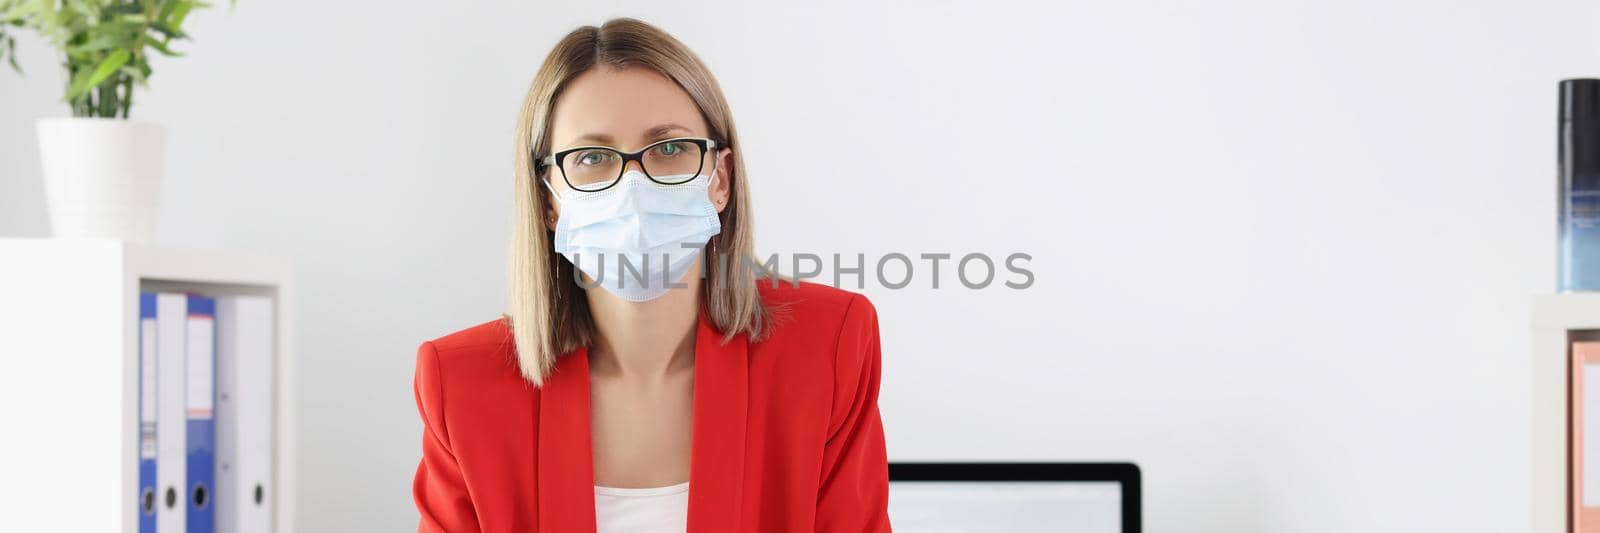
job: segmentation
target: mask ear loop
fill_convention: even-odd
[[[714,263],[717,259],[717,241],[721,235],[713,235],[708,240],[706,253],[701,258],[701,267],[702,289],[704,293],[703,301],[709,302],[710,296],[713,292],[715,282],[711,279],[719,274],[714,271],[719,269]],[[708,178],[708,190],[714,188],[715,180],[719,178],[717,172],[720,167],[720,159],[715,149],[710,154],[713,158],[713,166]]]
[[[561,286],[563,277],[562,273],[561,260],[559,254],[555,254],[553,248],[549,250],[554,271],[555,285],[554,290],[555,298],[558,302],[562,300],[563,291]],[[544,185],[551,197],[558,201],[563,201],[560,194],[550,183],[548,179],[540,179],[539,182]],[[541,214],[541,218],[545,218],[547,222],[550,220]]]
[[[726,283],[727,269],[729,265],[718,256],[718,249],[717,242],[724,236],[720,233],[710,237],[708,245],[709,250],[708,256],[702,258],[703,268],[708,276],[706,283],[709,296],[711,287],[716,282],[708,278],[712,276],[723,278],[721,282]],[[720,150],[726,147],[719,147],[713,154],[712,183],[708,184],[708,189],[714,187],[714,181],[719,178],[724,180],[728,178],[719,175],[720,165]],[[731,180],[728,184],[731,193]],[[716,216],[721,217],[720,212]]]
[[[539,180],[556,200],[560,201],[564,201],[560,194],[550,183],[548,179]]]
[[[703,301],[710,302],[710,295],[714,293],[713,278],[714,263],[716,256],[716,236],[712,236],[709,240],[708,245],[708,252],[702,256],[700,261],[701,271],[701,279],[703,294]]]
[[[713,181],[716,177],[716,174],[720,167],[720,156],[718,156],[716,151],[713,151],[712,155],[713,159],[712,177]]]

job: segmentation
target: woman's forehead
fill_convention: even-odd
[[[619,69],[597,67],[584,72],[568,82],[554,103],[551,128],[551,147],[558,147],[591,144],[607,145],[632,150],[657,139],[672,136],[706,136],[708,132],[698,108],[688,93],[671,80],[651,69],[639,67]]]

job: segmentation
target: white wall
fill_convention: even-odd
[[[1028,291],[960,289],[867,289],[880,309],[886,354],[882,405],[892,459],[1132,459],[1144,467],[1152,532],[1500,532],[1526,529],[1528,455],[1527,296],[1553,287],[1555,81],[1595,72],[1600,6],[1580,0],[1529,2],[892,2],[831,5],[667,2],[625,4],[249,1],[193,16],[188,58],[158,61],[151,91],[139,94],[134,114],[169,124],[171,162],[159,239],[172,244],[269,250],[293,257],[300,277],[302,531],[396,531],[415,526],[409,488],[420,436],[409,385],[416,343],[493,317],[501,308],[509,204],[510,134],[519,97],[549,46],[568,28],[628,13],[659,23],[694,47],[720,76],[742,128],[765,252],[1031,252],[1037,283]],[[0,235],[37,236],[47,231],[31,121],[61,113],[55,57],[31,37],[21,41],[26,78],[0,73]]]

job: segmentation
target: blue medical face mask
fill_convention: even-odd
[[[656,299],[682,280],[710,238],[721,231],[718,215],[707,194],[713,177],[701,173],[685,183],[663,186],[636,170],[625,173],[616,185],[598,192],[567,191],[560,193],[545,183],[561,203],[560,216],[556,226],[554,248],[599,286],[628,301],[640,302]],[[686,176],[663,177],[662,181],[674,181]]]

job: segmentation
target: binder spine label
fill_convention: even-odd
[[[140,321],[140,394],[140,438],[139,458],[152,460],[156,458],[156,421],[157,417],[156,402],[156,320],[152,317]]]
[[[187,362],[187,370],[188,392],[186,402],[186,413],[189,418],[208,418],[212,416],[214,405],[213,398],[214,362],[211,357],[190,357]],[[214,347],[214,321],[211,316],[199,315],[190,315],[188,347]]]

